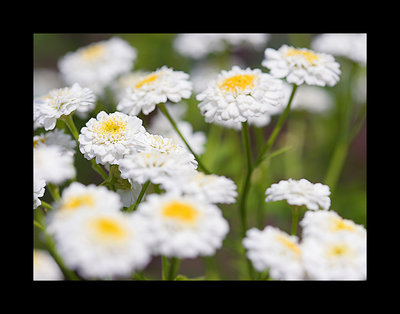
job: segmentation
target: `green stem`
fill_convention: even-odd
[[[284,111],[281,115],[273,131],[266,144],[261,151],[261,152],[258,158],[254,164],[254,168],[258,167],[258,166],[263,160],[265,156],[274,143],[276,138],[278,135],[290,111],[291,105],[295,94],[298,87],[297,85],[293,84],[293,88],[287,105]]]
[[[165,115],[171,124],[174,129],[178,134],[187,147],[194,156],[198,163],[200,169],[202,169],[206,174],[210,174],[211,172],[207,170],[207,169],[202,163],[199,157],[193,150],[184,137],[179,130],[176,123],[175,122],[172,117],[169,113],[164,104],[165,103],[159,103],[158,106],[163,114]]]
[[[79,146],[79,132],[78,132],[73,120],[72,115],[71,113],[70,115],[66,116],[63,117],[63,120],[69,129],[74,138],[78,143]]]
[[[241,196],[239,204],[239,208],[241,223],[241,237],[244,238],[247,227],[246,205],[245,206],[248,193],[250,186],[250,180],[253,169],[252,162],[251,154],[250,139],[249,134],[248,125],[247,121],[242,123],[242,134],[243,144],[245,149],[246,161],[247,169],[246,174],[242,188]]]
[[[168,276],[168,280],[174,280],[177,275],[179,268],[181,260],[175,257],[172,257],[170,263],[169,271]]]
[[[239,208],[241,224],[241,238],[244,239],[247,228],[246,201],[250,186],[250,180],[253,169],[251,151],[249,130],[248,129],[248,122],[246,121],[242,123],[242,137],[245,150],[247,170],[244,182],[242,189],[241,196],[239,204]],[[249,276],[252,280],[254,277],[254,271],[250,261],[246,258]]]
[[[163,255],[162,257],[161,255],[162,267],[162,272],[161,277],[162,275],[162,280],[168,280],[169,264],[168,258],[167,257]]]
[[[292,212],[292,218],[291,235],[295,236],[297,232],[297,228],[299,215],[300,207],[298,206],[291,206]]]
[[[49,182],[47,185],[47,187],[51,195],[55,201],[58,201],[60,198],[59,190],[58,186],[54,185],[54,184]]]
[[[146,190],[150,183],[149,179],[148,181],[143,184],[141,190],[137,199],[135,202],[135,203],[128,207],[127,212],[131,212],[136,210],[142,199],[144,195]]]

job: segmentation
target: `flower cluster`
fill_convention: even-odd
[[[333,210],[326,211],[307,211],[304,218],[299,222],[303,229],[301,242],[297,236],[289,235],[285,232],[273,226],[267,226],[261,231],[255,228],[248,230],[242,244],[247,248],[247,256],[252,262],[256,270],[262,272],[268,270],[271,278],[281,280],[366,280],[366,231],[364,227],[356,224],[352,221],[341,217]]]
[[[325,53],[283,45],[278,51],[267,47],[261,65],[270,70],[267,74],[260,68],[233,66],[214,75],[200,91],[193,95],[194,87],[189,74],[164,65],[152,72],[132,71],[138,51],[122,38],[113,37],[68,53],[59,59],[58,67],[66,87],[54,88],[34,98],[33,122],[36,132],[33,139],[34,175],[33,206],[36,226],[46,234],[45,240],[51,256],[45,251],[34,250],[34,280],[88,279],[145,279],[144,272],[155,256],[161,258],[163,279],[177,279],[179,260],[217,255],[232,228],[242,227],[240,242],[246,250],[242,255],[250,261],[256,271],[260,273],[267,271],[270,279],[283,280],[362,280],[366,278],[366,231],[364,227],[342,217],[331,209],[330,189],[328,185],[290,178],[273,184],[265,190],[266,202],[286,201],[293,214],[292,235],[270,224],[262,231],[246,226],[246,201],[252,182],[251,173],[258,167],[280,130],[294,99],[306,99],[307,95],[293,97],[299,85],[333,86],[338,82],[341,71],[333,56]],[[186,105],[182,100],[198,100],[198,109],[205,122],[216,124],[242,131],[246,162],[246,174],[239,186],[231,176],[231,172],[209,171],[200,158],[208,150],[206,133],[184,120]],[[258,49],[270,39],[268,34],[233,36],[224,35],[218,36],[180,34],[174,44],[178,53],[198,59],[211,52],[219,52],[228,43],[233,46],[246,44]],[[256,162],[252,161],[248,125],[261,128],[271,123],[273,115],[279,115],[279,121],[265,147],[253,150],[262,154]],[[98,184],[77,182],[76,154],[103,178]],[[229,205],[236,206],[240,214],[240,223],[230,221],[232,214],[224,211]],[[300,220],[301,236],[296,235],[298,213],[305,209],[304,217]],[[82,121],[80,129],[76,127],[74,120],[76,114]],[[322,104],[314,106],[314,112],[323,112]],[[205,49],[190,49],[192,43]],[[44,201],[47,196],[52,198],[51,202]]]

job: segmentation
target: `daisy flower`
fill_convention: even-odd
[[[137,55],[136,49],[123,39],[117,37],[113,37],[109,39],[97,42],[81,48],[74,52],[69,52],[59,60],[58,67],[63,78],[69,85],[76,82],[84,86],[90,87],[97,95],[101,95],[105,87],[111,83],[116,77],[131,70],[136,59]]]
[[[361,237],[366,237],[366,229],[361,225],[356,224],[351,220],[342,218],[339,214],[334,211],[330,210],[328,211],[307,211],[304,216],[300,223],[302,230],[303,237],[309,237],[307,236],[317,237],[336,236],[342,234],[350,234],[357,235]]]
[[[121,159],[119,163],[119,169],[121,173],[121,177],[125,179],[132,179],[141,184],[143,184],[149,180],[153,183],[158,184],[163,183],[176,175],[185,171],[188,169],[195,169],[189,154],[178,154],[174,153],[170,154],[153,149],[149,149],[147,150],[125,156],[125,158]]]
[[[308,236],[303,239],[301,244],[301,248],[303,255],[303,264],[308,278],[314,280],[366,280],[366,237],[361,237],[355,234],[347,233],[341,233],[334,236]]]
[[[60,269],[57,264],[48,252],[44,250],[40,249],[33,249],[33,280],[37,281],[42,280],[63,280],[63,275]]]
[[[314,184],[305,179],[295,180],[291,178],[287,180],[282,180],[278,183],[274,183],[270,187],[266,189],[266,202],[284,200],[286,200],[288,204],[298,206],[304,205],[307,209],[314,210],[322,209],[326,210],[330,209],[331,201],[329,197],[330,193],[329,187],[320,183]]]
[[[250,67],[244,70],[234,65],[230,71],[222,70],[217,79],[210,82],[206,90],[197,95],[196,99],[201,102],[197,105],[204,116],[206,122],[222,121],[243,122],[248,120],[249,118],[261,116],[276,106],[280,105],[283,99],[283,88],[282,81],[272,77],[269,74],[263,73],[258,69],[251,70]]]
[[[54,129],[54,130],[44,133],[42,133],[33,137],[33,147],[35,148],[44,145],[52,146],[56,146],[60,147],[63,152],[67,154],[72,154],[73,156],[75,152],[76,142],[70,134],[66,134],[63,130]]]
[[[303,279],[304,275],[304,271],[301,257],[302,253],[296,236],[291,236],[277,228],[272,226],[267,226],[261,231],[255,228],[249,229],[246,233],[246,237],[242,240],[243,245],[247,250],[246,254],[256,270],[260,272],[268,270],[271,278],[279,280],[296,280]]]
[[[238,194],[236,184],[230,179],[224,176],[220,176],[213,174],[205,174],[196,170],[189,170],[177,175],[175,175],[173,180],[166,181],[162,186],[168,191],[178,191],[186,195],[188,195],[200,197],[211,203],[234,203]]]
[[[286,78],[287,82],[299,85],[304,83],[311,85],[326,86],[324,85],[334,86],[339,80],[339,76],[341,72],[339,68],[340,66],[331,55],[323,53],[318,53],[306,48],[296,48],[284,45],[277,50],[268,47],[265,51],[265,57],[261,64],[269,69],[270,69],[270,74],[278,78]]]
[[[147,73],[137,77],[136,81],[129,87],[127,88],[124,96],[117,105],[117,110],[121,111],[130,115],[138,115],[141,111],[146,115],[147,115],[154,110],[157,104],[167,102],[168,100],[175,103],[180,101],[184,98],[190,98],[192,91],[192,84],[189,80],[189,75],[181,71],[175,71],[171,68],[164,66],[151,73]]]
[[[167,193],[162,195],[153,194],[148,196],[146,201],[141,203],[138,208],[137,212],[147,220],[149,224],[150,231],[155,238],[154,253],[163,255],[167,257],[188,258],[194,258],[198,256],[209,256],[215,254],[216,250],[222,246],[222,242],[229,230],[229,226],[218,207],[199,198],[187,196],[180,196],[176,194]]]
[[[63,116],[67,116],[75,111],[83,112],[87,112],[93,109],[95,105],[96,97],[89,88],[82,88],[79,84],[75,83],[70,87],[51,90],[48,94],[34,99],[34,128],[44,127],[46,131],[54,129],[57,119]]]
[[[67,154],[58,146],[51,146],[43,145],[33,149],[34,157],[33,155],[34,163],[34,174],[37,178],[41,178],[47,182],[50,182],[58,185],[64,182],[69,179],[71,179],[76,176],[76,171],[74,165],[74,160],[72,154]]]
[[[79,275],[87,279],[126,278],[130,276],[134,271],[143,269],[147,265],[151,258],[151,254],[149,249],[151,234],[147,232],[146,226],[146,222],[135,214],[127,214],[117,211],[91,210],[83,209],[60,228],[53,228],[52,231],[58,252],[67,266],[72,269],[77,271]]]
[[[103,164],[118,164],[119,160],[132,151],[138,150],[144,147],[145,135],[145,130],[142,124],[142,120],[135,116],[129,116],[120,112],[116,112],[109,114],[103,111],[97,114],[96,118],[91,118],[81,130],[79,137],[79,148],[85,158],[89,160],[95,157],[96,163]]]

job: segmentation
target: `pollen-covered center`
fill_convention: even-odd
[[[164,206],[162,211],[162,215],[167,218],[177,219],[178,220],[182,222],[188,223],[192,223],[195,222],[199,214],[197,209],[195,208],[190,204],[178,201],[172,201]]]
[[[82,58],[87,61],[94,61],[98,59],[104,55],[105,53],[105,48],[103,44],[94,44],[82,50],[81,53]]]
[[[307,50],[295,49],[291,48],[293,49],[289,49],[286,54],[287,57],[294,56],[300,56],[304,58],[309,64],[314,64],[314,62],[318,60],[318,55],[312,52]]]
[[[351,224],[342,219],[338,218],[336,218],[332,220],[332,223],[331,230],[335,232],[336,231],[340,231],[344,230],[349,231],[355,231],[356,228]]]
[[[297,255],[300,255],[300,251],[299,246],[288,238],[284,236],[280,235],[278,235],[277,238],[279,242],[289,249],[294,253]]]
[[[90,194],[81,194],[83,195],[79,195],[68,198],[63,204],[61,208],[63,210],[74,210],[80,207],[92,207],[96,204],[95,203],[94,197]]]
[[[328,257],[340,257],[349,254],[350,250],[348,246],[345,244],[336,244],[329,248],[327,253]]]
[[[110,118],[98,122],[94,127],[94,131],[99,139],[103,141],[114,143],[119,141],[124,138],[127,130],[127,122],[117,118],[118,117],[108,117]]]
[[[127,234],[127,231],[124,225],[119,221],[115,219],[108,217],[101,217],[93,220],[91,225],[94,231],[99,238],[105,240],[121,240],[125,238]]]
[[[254,83],[255,75],[247,74],[242,74],[244,75],[239,74],[225,79],[219,86],[221,88],[227,91],[242,91],[246,89],[250,89],[254,87]]]
[[[139,88],[146,84],[148,84],[152,82],[158,78],[156,77],[160,76],[156,73],[152,74],[151,74],[147,76],[138,83],[136,84],[136,88]]]

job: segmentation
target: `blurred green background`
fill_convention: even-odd
[[[335,188],[331,190],[332,209],[344,217],[366,226],[366,123],[365,119],[366,98],[366,88],[360,98],[354,91],[359,84],[366,86],[366,67],[344,57],[334,57],[340,64],[342,74],[337,86],[323,88],[332,98],[333,105],[330,111],[324,114],[317,114],[306,111],[293,110],[276,141],[271,151],[277,151],[282,148],[289,148],[281,154],[266,161],[253,173],[251,190],[248,199],[248,228],[255,227],[263,229],[268,223],[290,233],[291,211],[286,202],[265,203],[265,190],[274,183],[290,178],[297,179],[304,178],[314,183],[324,183],[332,160],[344,155],[343,164]],[[261,65],[266,47],[277,49],[284,44],[308,48],[316,34],[270,34],[265,45],[256,47],[248,46],[228,46],[222,51],[210,53],[200,61],[180,54],[176,50],[173,44],[178,34],[80,34],[33,34],[34,70],[43,69],[58,71],[57,64],[58,60],[67,53],[94,42],[117,36],[127,41],[138,50],[133,70],[153,71],[164,65],[190,74],[194,68],[205,63],[211,64],[219,71],[223,69],[228,70],[239,61],[241,67],[260,68],[264,73],[269,71]],[[213,173],[226,176],[234,180],[240,192],[245,169],[245,160],[240,131],[206,123],[197,106],[196,93],[193,93],[190,99],[186,100],[188,108],[183,119],[191,123],[195,131],[203,131],[207,136],[206,150],[201,156],[202,161]],[[237,204],[219,206],[230,225],[230,231],[223,245],[214,258],[186,260],[182,261],[181,272],[189,277],[203,276],[205,271],[208,279],[240,279],[247,274],[245,262],[238,254],[243,250],[239,236],[239,216]],[[93,171],[88,160],[84,159],[77,148],[75,163],[77,170],[76,180],[85,184],[99,183],[103,180]],[[265,143],[279,116],[273,116],[272,121],[264,128],[250,127],[254,157],[261,143]],[[144,272],[151,278],[158,279],[160,263],[159,257],[154,259]],[[34,247],[42,247],[40,236],[35,228],[34,235]],[[78,131],[89,119],[82,120],[74,116]],[[140,115],[146,125],[152,118],[152,114],[145,116]],[[42,199],[51,203],[52,199],[47,191]],[[108,104],[110,111],[115,110],[115,104]],[[34,135],[42,133],[44,129],[36,129]],[[57,127],[64,128],[59,122]],[[337,150],[338,142],[341,149]]]

